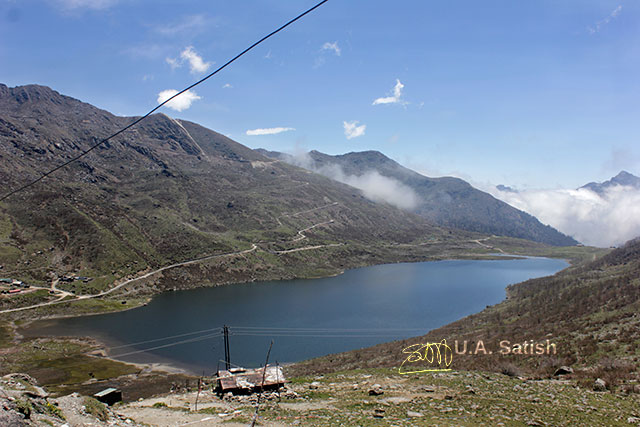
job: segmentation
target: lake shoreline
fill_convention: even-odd
[[[352,275],[359,270],[364,270],[377,268],[390,269],[404,269],[408,268],[411,270],[418,268],[422,265],[446,265],[453,262],[463,263],[469,261],[497,261],[502,262],[519,261],[525,261],[529,259],[533,261],[537,260],[548,261],[556,264],[560,260],[541,257],[525,258],[519,255],[516,255],[505,260],[505,256],[492,256],[490,260],[483,256],[481,260],[476,259],[472,260],[465,259],[445,260],[438,260],[440,264],[430,261],[426,261],[415,263],[397,263],[381,264],[373,266],[347,270],[328,278],[324,277],[321,279],[304,279],[305,286],[311,288],[317,285],[316,280],[325,280],[343,276],[348,272]],[[149,304],[158,299],[169,299],[180,298],[176,295],[192,292],[206,292],[215,289],[224,289],[225,292],[243,285],[250,287],[254,290],[264,286],[293,286],[293,284],[300,282],[300,279],[293,279],[293,280],[262,282],[259,287],[255,287],[255,283],[234,284],[234,286],[225,286],[219,285],[202,287],[195,289],[186,290],[182,292],[165,292],[154,296],[149,300]],[[21,332],[25,332],[24,335],[28,337],[43,336],[37,332],[34,333],[34,320],[20,326]],[[162,362],[168,365],[183,371],[195,374],[201,370],[201,367],[196,367],[193,369],[185,369],[184,366],[188,366],[188,363],[170,362]],[[109,347],[109,343],[102,340],[96,337],[101,344],[101,347],[104,351],[106,356],[123,363],[132,363],[130,361],[117,358],[107,354]],[[499,300],[495,299],[490,303],[494,304],[503,301],[506,297],[506,286],[512,283],[507,283],[500,287],[501,296]],[[446,323],[450,322],[465,316],[471,314],[481,311],[484,307],[484,305],[472,311],[461,313],[459,317],[447,319]],[[390,336],[380,342],[387,342],[405,338],[412,335],[406,333],[402,336]],[[443,326],[439,323],[416,332],[415,335],[421,335],[436,327]],[[73,316],[72,318],[79,321],[81,318],[85,321],[88,319],[98,317],[94,314],[87,316]],[[152,359],[157,356],[151,355],[151,357],[147,357],[146,360],[141,362],[137,360],[133,363],[139,363],[145,364],[154,363]],[[313,358],[319,356],[318,354],[313,354],[308,357],[287,361],[292,363],[296,363],[307,358]],[[52,318],[46,319],[52,321],[69,320],[71,317],[57,318]],[[376,344],[379,342],[363,341],[363,347]],[[568,262],[564,261],[564,264],[561,269],[555,268],[555,272],[562,270],[570,265]],[[131,307],[125,311],[121,311],[110,313],[111,315],[121,313],[132,312]],[[44,334],[44,336],[55,338],[65,335],[53,334]],[[141,349],[140,354],[144,355],[147,351]],[[338,350],[335,352],[347,351],[350,349]],[[125,343],[128,341],[119,339],[117,340]],[[388,282],[386,285],[388,291]],[[141,338],[136,341],[142,341]],[[145,304],[141,304],[138,308]],[[27,332],[31,329],[31,333]]]
[[[567,268],[572,265],[571,260],[564,258],[555,258],[548,256],[542,256],[514,254],[489,253],[485,255],[480,254],[462,254],[458,257],[442,258],[443,259],[433,258],[412,261],[402,260],[378,263],[368,264],[351,268],[340,270],[332,274],[306,277],[295,277],[283,279],[274,278],[260,281],[276,281],[309,280],[323,279],[340,276],[346,272],[352,270],[383,265],[406,264],[429,262],[454,261],[469,260],[481,261],[502,260],[535,259],[535,258],[558,259],[564,261],[568,264]],[[26,319],[21,319],[20,329],[36,321],[75,318],[81,318],[112,313],[125,312],[145,306],[155,298],[167,293],[198,289],[213,288],[224,286],[231,286],[242,285],[257,282],[254,280],[246,281],[215,283],[205,284],[191,288],[181,289],[168,289],[154,294],[136,298],[144,300],[133,305],[113,310],[103,311],[90,311],[79,313],[67,314],[57,313],[38,316]],[[117,298],[117,294],[109,297],[112,300],[122,300],[125,298]],[[72,304],[79,300],[70,300],[65,303]]]

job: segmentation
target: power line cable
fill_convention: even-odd
[[[331,328],[280,328],[258,327],[243,327],[251,330],[243,331],[233,332],[233,336],[274,337],[322,338],[359,338],[398,337],[392,334],[375,334],[376,332],[389,331],[406,331],[425,330],[413,328],[409,329],[401,328],[393,329],[389,328],[385,329],[353,329]],[[210,333],[203,335],[156,346],[127,352],[115,355],[107,356],[112,359],[119,359],[133,355],[176,346],[186,344],[194,343],[223,336],[223,333]],[[220,330],[220,327],[190,332],[143,341],[111,347],[105,347],[109,350],[128,347],[197,334]],[[91,364],[91,361],[83,361],[65,366],[78,366]],[[231,329],[235,330],[242,327],[234,327]],[[262,331],[262,329],[270,329],[267,331]]]
[[[184,333],[176,335],[168,336],[142,341],[131,343],[124,344],[116,346],[106,347],[111,350],[139,345],[145,344],[177,338],[185,337],[186,336],[193,335],[201,333],[210,332],[217,330],[221,330],[221,326],[216,328],[213,328],[191,332]]]
[[[198,337],[192,338],[154,347],[137,350],[115,355],[109,355],[105,358],[101,358],[97,356],[92,356],[87,354],[86,351],[81,351],[60,357],[47,359],[50,361],[62,359],[68,360],[69,357],[82,356],[87,356],[91,360],[84,360],[72,363],[65,363],[63,367],[82,366],[93,366],[95,363],[94,357],[106,360],[112,359],[116,362],[123,363],[130,363],[118,359],[124,357],[147,352],[159,349],[172,347],[179,345],[193,343],[205,340],[218,338],[222,336],[221,332],[216,334],[209,334]],[[113,348],[105,347],[107,349],[111,349]]]
[[[163,345],[158,346],[129,352],[116,355],[110,355],[109,358],[119,358],[132,355],[151,351],[166,348],[173,347],[173,346],[202,341],[207,339],[211,339],[216,338],[222,336],[222,334],[211,334],[203,336],[180,341]]]
[[[424,328],[371,328],[363,329],[341,328],[297,328],[258,326],[229,326],[229,328],[235,331],[288,331],[300,331],[323,332],[401,332],[420,331],[424,331]]]
[[[271,327],[229,326],[232,335],[243,335],[250,336],[256,333],[255,337],[264,334],[282,334],[277,336],[287,336],[283,334],[296,334],[291,336],[317,336],[324,333],[357,334],[368,336],[396,336],[390,334],[394,332],[400,333],[403,332],[425,332],[425,328],[387,328],[365,329],[343,328],[305,328],[283,327]],[[118,349],[178,338],[204,333],[209,333],[217,330],[221,330],[222,326],[214,328],[193,331],[136,342],[107,347],[110,350]],[[366,334],[376,334],[374,335],[364,335]],[[380,333],[389,333],[382,335]]]
[[[424,331],[423,329],[407,329],[401,328],[393,329],[389,328],[385,329],[353,329],[331,328],[280,328],[258,327],[243,327],[251,330],[234,332],[242,327],[232,327],[234,336],[273,337],[325,338],[364,338],[393,337],[397,338],[397,335],[391,334],[376,334],[376,332],[391,331],[413,331],[417,330]],[[221,337],[224,334],[219,333],[211,333],[161,345],[127,352],[115,355],[109,355],[109,358],[116,359],[133,355],[176,346],[179,345],[188,344]],[[213,328],[169,336],[106,348],[111,350],[177,338],[219,330],[221,327]],[[81,365],[90,364],[91,362],[83,361],[73,365]]]
[[[272,333],[262,333],[258,334],[246,333],[234,333],[233,336],[241,336],[264,337],[287,337],[310,338],[372,338],[393,337],[398,338],[398,336],[394,334],[294,334]]]
[[[0,198],[0,203],[11,196],[28,188],[36,184],[55,172],[61,169],[85,156],[93,150],[136,125],[145,119],[163,106],[177,97],[204,82],[218,73],[254,48],[321,6],[329,0],[323,0],[270,33],[260,39],[208,75],[172,96],[151,110],[128,125],[104,139],[67,161],[55,167],[34,180],[22,186],[11,191]]]

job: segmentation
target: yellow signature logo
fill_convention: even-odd
[[[426,372],[435,372],[452,371],[449,367],[453,360],[453,352],[447,343],[445,338],[441,341],[436,343],[420,343],[409,346],[402,350],[402,354],[409,354],[398,369],[400,374],[412,374]],[[418,365],[427,367],[417,369]]]

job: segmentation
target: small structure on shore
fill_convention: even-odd
[[[108,388],[106,389],[94,394],[93,397],[99,401],[106,404],[110,406],[118,402],[122,401],[122,392],[114,388]]]
[[[220,395],[229,392],[235,394],[249,394],[263,390],[277,390],[285,385],[286,381],[281,366],[275,366],[267,365],[266,368],[222,370],[217,372],[217,381],[216,390]]]

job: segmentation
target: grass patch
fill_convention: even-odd
[[[10,329],[7,325],[0,324],[0,348],[4,348],[8,346],[12,343],[13,338],[13,334]]]
[[[91,397],[86,397],[83,401],[86,413],[91,415],[95,417],[101,421],[105,422],[109,419],[109,414],[106,405]]]
[[[0,308],[15,308],[28,306],[46,302],[52,299],[47,290],[45,289],[37,289],[39,290],[22,292],[17,294],[9,295],[4,295],[0,300]]]
[[[63,394],[66,389],[90,380],[104,380],[128,374],[135,373],[139,371],[135,366],[102,358],[89,356],[84,353],[93,349],[90,344],[76,340],[50,339],[37,339],[25,341],[16,347],[17,351],[6,354],[0,358],[0,375],[15,372],[24,372],[34,377],[40,385],[46,387],[54,394]]]

